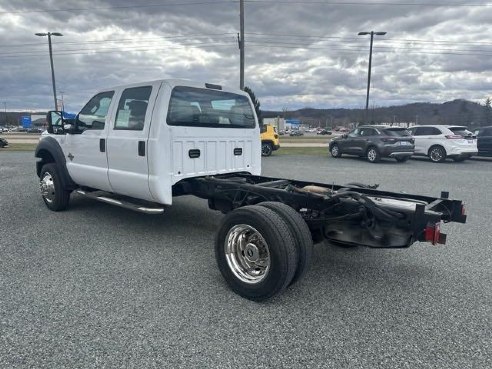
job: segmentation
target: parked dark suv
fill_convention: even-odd
[[[488,126],[490,127],[483,127],[477,130],[475,133],[477,136],[477,141],[478,155],[481,156],[492,156],[492,126]]]
[[[329,145],[329,150],[332,156],[337,158],[344,154],[359,155],[357,156],[366,157],[369,162],[377,162],[383,157],[390,157],[394,158],[399,162],[406,162],[414,153],[414,139],[406,129],[398,127],[382,126],[361,126],[348,133],[336,138],[332,139]]]

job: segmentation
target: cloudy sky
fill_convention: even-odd
[[[359,31],[388,31],[387,35],[374,38],[373,71],[370,106],[385,106],[424,101],[440,102],[461,98],[482,102],[492,94],[492,4],[481,0],[380,0],[338,1],[324,0],[245,0],[246,63],[245,84],[254,90],[264,109],[363,107],[365,103],[369,46],[369,36],[356,36]],[[183,78],[217,83],[239,87],[239,53],[236,36],[239,31],[239,0],[106,0],[92,1],[74,0],[56,1],[0,0],[0,102],[6,102],[8,109],[35,109],[52,108],[53,102],[47,39],[35,36],[36,32],[61,32],[65,36],[52,38],[57,88],[63,95],[67,110],[76,111],[99,89],[126,83],[166,78]]]

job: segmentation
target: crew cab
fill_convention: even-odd
[[[301,279],[309,268],[314,243],[325,239],[336,245],[378,248],[405,248],[418,241],[439,244],[446,243],[446,235],[440,231],[443,222],[466,222],[464,204],[459,200],[452,200],[444,191],[437,197],[382,191],[373,186],[356,183],[339,185],[261,176],[261,146],[259,123],[249,96],[244,92],[214,84],[176,80],[159,80],[104,89],[94,95],[74,119],[66,119],[61,112],[51,111],[47,115],[48,131],[43,134],[35,151],[36,167],[42,199],[51,211],[67,210],[72,193],[99,201],[152,215],[161,214],[172,204],[174,196],[193,195],[207,200],[210,208],[225,213],[217,231],[215,253],[219,270],[233,291],[248,299],[260,301],[273,297]]]

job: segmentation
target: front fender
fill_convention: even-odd
[[[39,178],[43,165],[50,163],[55,163],[59,172],[64,189],[65,188],[69,190],[74,189],[78,187],[76,183],[71,178],[66,167],[66,160],[63,151],[58,142],[58,141],[53,138],[48,136],[40,140],[35,150],[34,157],[41,159],[36,162],[36,173]]]

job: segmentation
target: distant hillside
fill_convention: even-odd
[[[458,99],[440,104],[432,103],[414,103],[400,106],[382,107],[369,109],[368,120],[373,123],[406,122],[422,124],[455,124],[471,126],[487,125],[492,124],[492,114],[487,115],[487,110],[484,105],[465,100]],[[264,111],[262,116],[266,118],[281,117],[300,119],[303,123],[315,126],[332,126],[345,125],[349,123],[363,122],[364,118],[364,109],[324,109],[304,108],[294,111]]]

